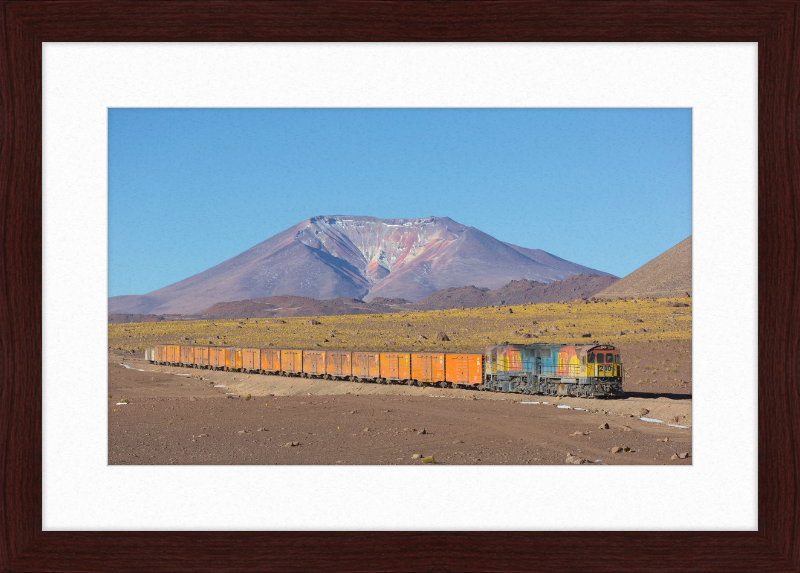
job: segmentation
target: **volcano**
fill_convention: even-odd
[[[376,297],[397,298],[416,301],[437,290],[471,285],[496,289],[514,280],[525,279],[547,284],[577,274],[613,275],[570,262],[541,250],[524,248],[500,241],[473,227],[466,226],[446,217],[429,217],[417,219],[382,219],[365,216],[317,216],[306,220],[205,271],[145,295],[128,295],[109,298],[109,313],[174,314],[199,312],[216,303],[284,295],[303,296],[318,299],[345,297],[369,301]]]

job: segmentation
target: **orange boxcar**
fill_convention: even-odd
[[[155,345],[155,361],[158,363],[162,363],[166,361],[166,345]]]
[[[305,377],[325,375],[326,371],[326,351],[304,350],[303,353],[303,372]]]
[[[484,354],[446,354],[446,380],[453,387],[460,385],[479,385],[483,383],[484,371]]]
[[[186,366],[190,366],[194,364],[194,347],[190,346],[186,346],[182,345],[180,348],[180,363]]]
[[[242,366],[242,348],[225,348],[225,364],[226,368],[230,371],[237,370],[241,370]]]
[[[380,371],[382,379],[387,380],[396,380],[403,381],[411,379],[411,353],[380,353]]]
[[[166,362],[176,364],[180,362],[180,345],[166,345]]]
[[[225,348],[213,347],[209,347],[209,364],[212,369],[224,369],[226,364],[225,357]]]
[[[241,352],[242,354],[242,368],[246,371],[254,372],[260,370],[260,349],[254,348],[243,348]]]
[[[281,371],[288,374],[298,374],[302,373],[302,350],[281,350]]]
[[[271,349],[260,349],[261,366],[261,370],[265,372],[277,372],[281,370],[280,351]]]
[[[339,379],[351,377],[352,373],[351,362],[351,352],[347,351],[327,351],[326,358],[326,372],[329,378],[337,378]]]
[[[432,383],[437,384],[445,381],[445,353],[412,353],[411,357],[412,371],[412,378],[419,383]]]
[[[209,366],[209,347],[205,346],[198,346],[194,348],[194,361],[195,365],[199,368],[205,368]]]
[[[372,380],[380,377],[380,360],[379,353],[375,352],[352,352],[351,359],[351,364],[352,376],[357,379],[366,380]]]

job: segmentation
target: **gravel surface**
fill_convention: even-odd
[[[539,396],[523,396],[461,390],[336,382],[155,366],[135,358],[109,354],[109,464],[422,464],[447,465],[470,464],[637,464],[691,464],[691,429],[642,420],[638,417],[668,422],[670,416],[681,416],[679,425],[691,426],[691,397],[637,396],[620,400],[555,399]]]

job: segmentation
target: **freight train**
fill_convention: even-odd
[[[163,344],[145,349],[145,359],[154,364],[251,373],[347,380],[385,384],[429,385],[514,393],[603,398],[622,395],[622,366],[618,349],[610,345],[571,345],[538,343],[529,345],[505,344],[488,347],[485,353],[402,352],[276,349],[177,345]]]

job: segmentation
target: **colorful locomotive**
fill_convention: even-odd
[[[487,348],[485,360],[486,365],[483,386],[492,391],[586,397],[611,397],[622,393],[622,366],[618,350],[609,345],[591,345],[573,346],[541,343],[528,345],[500,345]]]
[[[335,379],[388,384],[393,383],[423,386],[459,387],[501,392],[604,398],[622,394],[622,367],[618,350],[609,345],[588,345],[574,346],[540,343],[527,345],[505,344],[487,348],[485,354],[429,352],[363,352],[312,350],[288,350],[175,345],[163,344],[145,350],[145,359],[156,364],[267,374]]]

